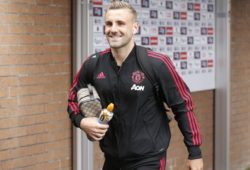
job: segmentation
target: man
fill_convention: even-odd
[[[91,56],[86,60],[74,80],[73,85],[70,91],[68,111],[71,119],[76,127],[80,127],[92,141],[100,141],[100,146],[105,156],[104,170],[161,170],[165,169],[166,152],[170,139],[170,134],[167,116],[162,103],[157,98],[153,87],[148,78],[143,72],[138,63],[137,58],[137,51],[139,47],[135,45],[134,36],[138,30],[137,13],[131,5],[125,2],[117,1],[112,1],[108,7],[105,16],[105,35],[111,48]],[[200,149],[201,139],[198,126],[194,117],[192,99],[188,88],[175,70],[169,58],[161,54],[148,50],[148,56],[156,74],[163,100],[171,108],[174,113],[180,129],[184,136],[184,141],[187,147],[189,153],[188,160],[188,169],[195,170],[203,170],[203,163]],[[104,109],[111,101],[115,106],[113,119],[107,124],[98,124],[98,118],[94,117],[86,117],[79,109],[76,97],[77,91],[82,88],[86,88],[87,84],[92,84],[96,89],[100,97],[102,106]],[[94,66],[93,72],[89,78],[89,69]]]

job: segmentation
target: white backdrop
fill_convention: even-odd
[[[213,89],[215,88],[215,12],[215,4],[214,0],[125,0],[134,6],[138,13],[138,20],[141,28],[136,36],[136,44],[151,48],[155,51],[165,54],[171,58],[177,70],[189,87],[192,92],[197,91]],[[93,0],[90,6],[89,15],[91,21],[90,28],[91,32],[90,39],[92,37],[93,52],[101,51],[109,47],[103,34],[104,28],[104,10],[110,1],[111,0]]]

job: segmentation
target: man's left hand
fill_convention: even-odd
[[[187,164],[188,168],[188,170],[203,170],[203,160],[201,157],[200,159],[188,160]]]

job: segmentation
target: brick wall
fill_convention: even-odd
[[[195,104],[195,112],[200,128],[203,140],[202,150],[203,154],[204,162],[204,170],[212,170],[213,166],[213,125],[214,127],[213,120],[213,101],[214,95],[213,91],[205,91],[201,92],[191,93]],[[184,144],[182,135],[179,129],[175,120],[170,122],[172,137],[167,157],[168,157],[167,162],[167,170],[182,170],[186,169],[186,162],[188,153]],[[94,166],[94,170],[101,170],[103,163],[103,155],[100,151],[99,146],[97,142],[95,142],[94,149],[94,159],[95,161]]]
[[[12,169],[27,170],[71,169],[72,165],[71,160],[72,151],[71,140],[71,127],[66,112],[66,101],[70,84],[71,70],[71,0],[0,0],[0,104],[0,170],[8,170]]]
[[[230,153],[231,169],[236,170],[245,170],[246,167],[250,166],[250,134],[249,136],[250,128],[250,76],[250,30],[249,32],[250,24],[250,0],[230,0],[232,1],[231,38],[231,117],[230,140]]]

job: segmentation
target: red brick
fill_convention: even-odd
[[[42,55],[44,54],[37,55],[33,55],[22,54],[18,55],[12,55],[0,56],[0,60],[1,64],[6,65],[19,65],[36,64],[46,64],[53,63],[56,58],[54,59],[50,57],[52,56]],[[62,60],[66,58],[62,56],[59,56],[61,57],[61,62]],[[59,60],[58,58],[57,60]]]
[[[8,25],[2,24],[0,24],[0,33],[8,33],[9,29]],[[1,4],[0,7],[1,8]],[[1,12],[1,9],[0,10]]]
[[[45,37],[47,36],[35,35],[2,35],[0,40],[6,45],[11,44],[39,44],[43,42],[50,42],[50,38],[51,39],[49,36]]]
[[[249,81],[249,56],[250,33],[248,29],[250,21],[249,16],[250,4],[248,1],[244,1],[244,6],[240,1],[232,0],[232,16],[231,23],[232,21],[231,35],[232,39],[231,44],[231,59],[232,63],[231,76],[231,84],[232,82],[231,91],[232,96],[231,101],[231,114],[230,121],[231,119],[230,136],[230,163],[231,169],[246,169],[249,164],[250,151],[249,146],[250,141],[248,133],[250,129],[248,125],[250,120],[249,111],[250,107],[248,101],[250,100]]]
[[[22,116],[35,115],[39,114],[44,113],[44,105],[42,105],[38,104],[40,105],[30,105],[26,106],[12,107],[11,109],[9,108],[0,108],[1,114],[0,113],[0,118],[9,118],[11,116],[13,117],[18,116]]]
[[[70,10],[67,9],[71,6],[66,6],[58,8],[58,6],[49,6],[45,8],[45,13],[51,15],[57,15],[70,16]]]
[[[64,43],[65,45],[65,42],[69,42],[71,38],[72,37],[68,36],[62,35],[64,36],[58,35],[60,36],[55,36],[51,37],[50,43],[57,43],[55,42],[60,43]]]
[[[53,4],[57,6],[59,6],[70,7],[72,2],[67,0],[52,0]]]
[[[1,105],[0,103],[1,108],[12,108],[17,106],[17,98],[0,98],[0,101]]]
[[[9,96],[23,96],[30,95],[39,94],[43,94],[44,92],[44,88],[46,87],[39,85],[35,85],[33,86],[27,86],[11,87],[9,89]]]
[[[9,5],[7,4],[5,4],[0,2],[0,13],[6,13],[10,10],[8,10]],[[1,30],[1,29],[0,28],[0,30]]]
[[[35,14],[37,15],[46,14],[44,9],[45,8],[41,6],[37,6],[34,4],[26,5],[28,4],[11,4],[9,7],[9,12],[13,13],[22,14],[28,14],[30,15]]]
[[[0,46],[0,54],[3,55],[10,53],[9,52],[10,47],[8,46]]]
[[[71,140],[69,139],[65,139],[58,141],[54,141],[46,143],[45,146],[46,151],[55,150],[60,150],[66,148],[70,148],[71,146]],[[58,145],[58,143],[59,141],[61,145]]]
[[[44,123],[48,121],[49,119],[49,115],[47,114],[40,114],[36,115],[16,117],[12,117],[3,119],[0,120],[1,126],[1,128],[10,128],[26,126],[31,125]]]
[[[0,98],[3,97],[8,97],[9,91],[8,93],[8,89],[4,88],[0,88]]]
[[[39,124],[35,125],[35,124],[31,126],[27,126],[15,128],[5,129],[1,130],[0,136],[0,140],[5,139],[17,137],[20,137],[28,135],[34,135],[32,134],[47,132],[43,129],[45,129],[45,124]]]
[[[70,168],[73,166],[71,160],[71,159],[69,156],[68,158],[62,159],[61,162],[61,166],[64,168],[72,169]]]
[[[52,97],[51,101],[54,102],[62,101],[62,99],[67,99],[68,97],[68,93],[64,93],[66,92],[59,94],[54,94]],[[66,107],[66,106],[65,105],[65,107]]]
[[[64,119],[60,118],[58,118],[57,122],[59,123],[56,123],[53,121],[47,123],[47,125],[46,129],[49,131],[51,129],[52,129],[51,132],[53,132],[53,133],[61,130],[62,129],[63,129],[68,126],[69,128],[70,122],[66,114],[64,117]]]
[[[41,153],[46,152],[46,149],[44,144],[36,144],[38,145],[34,145],[25,147],[21,147],[13,149],[8,150],[0,151],[0,155],[4,155],[4,157],[0,157],[0,161],[5,160],[11,159],[15,159],[21,157],[32,156],[32,155]]]
[[[43,84],[41,85],[52,83],[57,81],[54,80],[58,78],[56,77],[62,78],[66,76],[62,75],[38,75],[40,76],[34,75],[28,75],[24,76],[20,76],[19,81],[20,85],[39,85]],[[45,92],[47,91],[45,88]]]
[[[1,66],[0,69],[0,76],[4,76],[4,77],[8,76],[12,76],[16,75],[16,71],[15,73],[14,69],[15,71],[15,67],[11,66]]]
[[[33,16],[26,15],[10,14],[2,14],[1,16],[0,14],[1,18],[0,23],[4,23],[7,24],[5,23],[16,24],[24,24],[35,23],[35,17]]]
[[[52,4],[52,0],[36,0],[37,5],[47,5],[47,6]]]
[[[30,34],[35,33],[39,33],[38,28],[40,26],[36,26],[32,24],[24,24],[26,25],[18,24],[10,24],[9,29],[10,32],[13,33],[28,33]]]
[[[16,115],[26,115],[39,114],[44,113],[45,107],[44,109],[44,105],[29,105],[27,106],[21,106],[17,108],[17,112],[20,113]]]
[[[16,72],[21,75],[35,74],[39,74],[37,73],[41,74],[46,73],[50,67],[49,65],[18,65],[20,66],[16,66],[16,68],[15,72]]]
[[[69,23],[67,22],[70,21],[70,17],[68,16],[45,16],[47,15],[41,16],[38,15],[31,18],[35,19],[34,20],[35,24],[40,24],[55,25],[53,24],[60,25],[68,25],[66,24],[65,23],[65,22]],[[21,19],[22,21],[22,18]]]
[[[11,13],[15,13],[19,14],[28,13],[28,12],[30,8],[31,7],[26,4],[4,4],[8,6],[7,7],[8,11],[6,12]]]
[[[2,1],[4,3],[17,4],[17,3],[22,4],[35,4],[36,0],[0,0],[0,4]]]
[[[0,87],[3,88],[3,86],[6,90],[6,88],[12,86],[16,86],[18,83],[18,77],[14,76],[9,76],[11,77],[1,77],[0,80]]]
[[[43,141],[38,140],[47,133],[45,133],[45,132],[43,133],[41,133],[25,136],[13,138],[8,139],[0,140],[0,150],[4,150],[16,148],[20,147],[29,146],[40,143],[45,142]]]
[[[46,103],[51,100],[51,96],[49,95],[45,95],[40,94],[36,95],[24,96],[21,98],[19,98],[18,102],[18,106],[22,106],[36,104],[42,104]]]
[[[33,45],[20,45],[16,46],[18,45],[13,46],[9,49],[8,54],[27,54],[25,55],[30,54],[42,54],[44,51],[44,47],[40,45],[35,45],[35,44]]]
[[[43,136],[43,138],[41,139],[48,141],[53,141],[65,139],[70,137],[71,135],[71,129],[67,128],[69,129],[64,130],[66,129],[60,129],[62,130],[51,132],[50,130],[49,133],[48,132],[47,136]]]
[[[49,153],[42,153],[44,154],[35,155],[28,157],[19,157],[18,159],[8,160],[2,161],[2,165],[3,169],[9,170],[10,169],[14,169],[21,168],[26,166],[33,165],[39,162],[41,162],[48,159],[46,159],[48,154]]]

